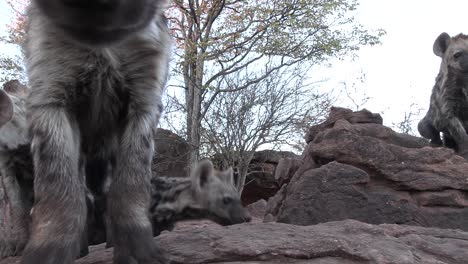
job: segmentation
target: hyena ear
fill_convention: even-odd
[[[440,57],[443,57],[447,49],[450,44],[451,40],[451,38],[449,34],[445,32],[442,32],[435,41],[433,46],[433,50],[434,54]]]
[[[234,175],[232,167],[229,167],[228,169],[218,173],[221,179],[225,182],[229,184],[234,185],[236,184],[234,180]]]
[[[201,190],[210,181],[210,177],[213,177],[214,172],[214,168],[212,163],[211,161],[206,159],[199,162],[199,163],[193,171],[191,177],[192,182],[192,186],[197,190]]]
[[[8,94],[4,91],[0,89],[0,127],[1,127],[11,120],[13,116],[14,109],[13,108],[13,104]]]

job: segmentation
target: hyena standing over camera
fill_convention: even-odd
[[[434,53],[442,59],[439,73],[436,79],[436,83],[433,88],[428,112],[424,118],[418,123],[418,131],[424,137],[430,139],[432,143],[439,145],[443,144],[448,147],[453,148],[462,156],[468,159],[468,136],[467,132],[468,126],[468,36],[461,34],[451,38],[447,33],[442,33],[436,40],[433,47]],[[443,132],[443,143],[440,137],[440,132]]]
[[[161,94],[166,82],[171,42],[163,12],[167,4],[167,0],[32,0],[28,10],[27,40],[25,45],[27,69],[31,90],[28,100],[27,115],[35,173],[34,178],[35,203],[31,213],[32,217],[31,235],[22,257],[22,263],[63,264],[72,263],[79,253],[79,242],[84,230],[86,219],[86,207],[84,185],[84,174],[93,176],[110,175],[112,179],[107,198],[107,205],[114,246],[114,263],[125,264],[163,262],[152,238],[152,229],[148,213],[150,198],[150,168],[153,152],[152,134],[162,112]]]

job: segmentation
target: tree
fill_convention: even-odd
[[[385,33],[381,30],[370,32],[357,22],[354,16],[358,0],[231,0],[173,0],[168,15],[176,46],[175,51],[175,66],[173,70],[172,86],[182,88],[184,100],[176,106],[186,113],[184,128],[188,142],[194,147],[190,159],[193,164],[198,158],[201,145],[201,132],[202,122],[215,99],[222,94],[240,91],[278,73],[281,69],[295,66],[304,63],[314,65],[322,63],[333,57],[353,56],[361,46],[378,44],[380,37]],[[19,43],[24,36],[24,26],[25,22],[21,7],[24,7],[28,0],[7,0],[15,10],[19,10],[11,31],[9,40]],[[245,78],[233,88],[227,83],[232,77],[242,72]]]
[[[233,93],[251,87],[277,73],[282,69],[302,63],[319,64],[333,57],[340,57],[352,54],[363,45],[373,45],[379,43],[379,38],[384,32],[379,30],[372,34],[355,21],[353,14],[358,5],[356,0],[258,0],[254,1],[240,0],[176,0],[169,16],[177,46],[175,51],[177,63],[175,69],[176,74],[181,78],[177,80],[182,84],[173,86],[184,88],[185,94],[185,102],[187,139],[195,149],[191,155],[191,162],[197,161],[201,140],[202,121],[206,116],[217,97],[225,93]],[[235,87],[230,86],[228,82],[239,73],[245,74]]]
[[[262,146],[266,146],[270,149],[275,149],[276,147],[288,145],[297,138],[302,138],[303,133],[303,124],[307,121],[308,125],[318,122],[320,118],[324,116],[331,106],[331,100],[327,95],[318,93],[311,84],[306,84],[304,76],[308,71],[299,68],[283,69],[274,75],[270,75],[262,80],[254,83],[246,88],[233,93],[228,93],[214,99],[202,123],[201,139],[206,147],[204,151],[210,154],[214,154],[223,167],[234,165],[240,178],[238,188],[241,193],[247,175],[250,164],[255,152]],[[238,86],[243,84],[248,75],[241,73],[227,77],[226,82],[230,84],[225,89],[236,90]],[[217,91],[210,91],[209,96]]]
[[[14,13],[13,19],[10,24],[7,25],[7,35],[3,37],[0,37],[0,42],[7,44],[20,46],[24,39],[25,35],[25,31],[26,19],[24,14],[24,10],[26,6],[29,1],[25,0],[7,0],[6,2]],[[22,61],[22,57],[19,55],[5,55],[0,58],[0,82],[2,83],[12,79],[17,79],[23,82],[26,80],[24,68]]]
[[[417,124],[420,120],[421,118],[420,116],[423,109],[423,108],[418,105],[418,104],[413,102],[409,106],[408,110],[404,112],[404,116],[402,120],[399,122],[394,122],[392,123],[392,127],[397,131],[401,133],[405,133],[410,135],[417,136],[416,130]]]

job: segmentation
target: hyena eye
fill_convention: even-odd
[[[233,199],[229,197],[224,197],[223,199],[223,203],[226,205],[230,204],[231,202],[232,204]]]
[[[459,52],[454,53],[453,57],[456,59],[462,56],[462,52],[459,51]]]

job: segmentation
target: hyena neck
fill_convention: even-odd
[[[153,220],[160,222],[164,221],[167,222],[174,222],[184,220],[190,220],[203,219],[209,216],[208,212],[199,206],[197,199],[191,187],[192,181],[188,178],[179,178],[157,177],[152,180],[153,194],[152,202],[150,210]]]
[[[445,87],[450,87],[451,89],[464,90],[468,90],[468,76],[467,74],[463,74],[452,69],[448,69],[443,79],[442,84]]]

